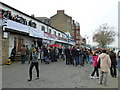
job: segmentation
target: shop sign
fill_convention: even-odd
[[[8,36],[8,32],[4,32],[3,34],[3,38],[6,38],[7,40]]]
[[[44,32],[40,30],[36,29],[32,27],[29,27],[29,32],[30,30],[29,35],[31,36],[39,38],[43,38],[44,36]]]
[[[50,40],[43,39],[43,43],[50,43]]]
[[[23,32],[29,33],[29,26],[25,25],[22,24],[11,20],[7,19],[7,26],[5,27],[12,29]]]
[[[58,38],[54,35],[50,34],[46,32],[45,31],[44,36],[45,38],[51,40],[56,40]]]

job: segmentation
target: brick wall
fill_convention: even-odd
[[[56,15],[52,16],[50,19],[51,26],[52,26],[64,32],[68,32],[72,33],[72,17],[68,16],[69,15],[64,14],[64,10],[58,10]]]
[[[8,38],[6,39],[2,38],[2,64],[5,64],[9,56],[9,32],[8,34]]]

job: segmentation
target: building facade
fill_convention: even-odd
[[[75,41],[77,46],[80,46],[81,44],[80,31],[80,25],[77,21],[76,23],[73,19],[73,35],[72,35]]]
[[[0,36],[0,58],[2,61],[0,63],[2,64],[6,63],[7,59],[10,57],[12,49],[15,47],[16,49],[16,54],[20,54],[20,50],[23,45],[28,45],[29,49],[30,48],[32,44],[33,44],[40,47],[44,45],[45,46],[56,43],[62,45],[67,45],[68,43],[68,41],[66,37],[66,34],[60,30],[45,23],[37,19],[22,12],[12,7],[1,2],[0,3]],[[68,44],[70,45],[74,45],[75,43],[75,42],[71,40],[72,41]]]
[[[68,32],[72,33],[73,29],[72,28],[72,17],[69,16],[64,13],[64,10],[59,10],[58,9],[57,14],[53,15],[55,16],[50,17],[50,22],[51,26],[52,26],[60,30],[61,30],[66,33],[67,32]]]
[[[80,24],[79,23],[74,21],[74,20],[71,19],[73,18],[65,14],[64,10],[58,10],[57,13],[58,14],[56,14],[50,18],[50,22],[51,26],[52,26],[61,30],[67,34],[67,36],[68,34],[70,38],[74,39],[74,41],[75,41],[77,46],[80,46],[81,42],[79,41],[81,40],[80,37]]]
[[[50,25],[50,19],[46,17],[36,17],[36,19],[40,20],[40,21],[49,25]]]

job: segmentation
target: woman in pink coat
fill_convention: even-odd
[[[94,67],[94,69],[90,77],[91,79],[95,79],[94,75],[96,72],[97,77],[95,78],[99,79],[99,74],[97,66],[97,62],[98,56],[97,52],[95,52],[92,57],[92,64]]]

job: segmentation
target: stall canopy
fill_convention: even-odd
[[[52,47],[51,46],[60,48],[61,46],[54,44],[48,46]]]

